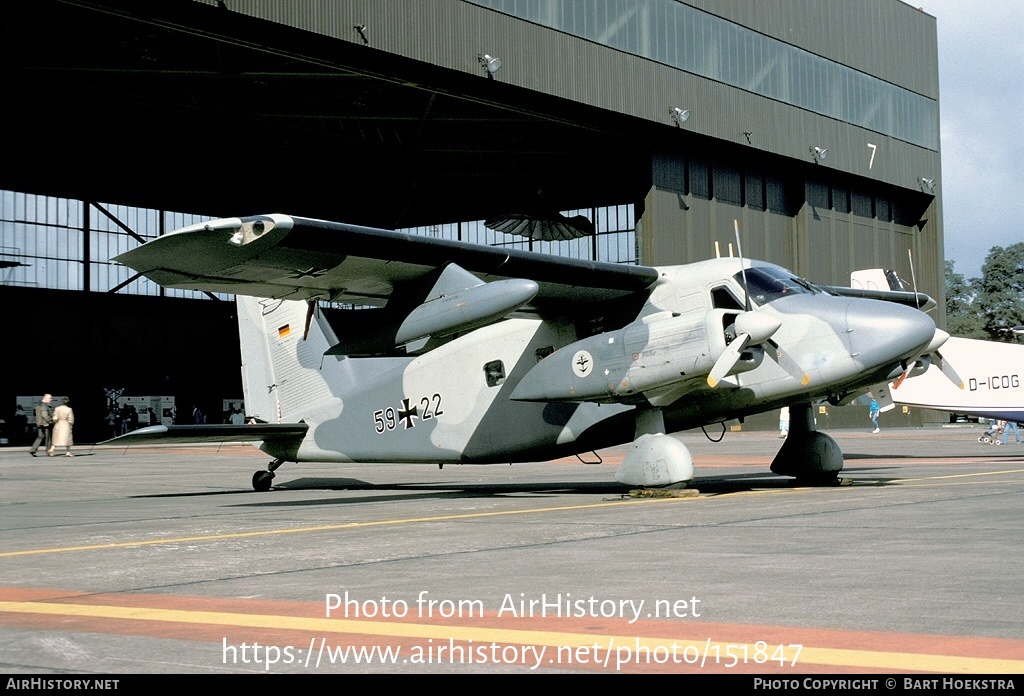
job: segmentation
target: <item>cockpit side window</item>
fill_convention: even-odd
[[[712,307],[719,309],[736,309],[741,310],[745,307],[733,294],[726,286],[718,286],[711,290]]]
[[[746,270],[746,281],[751,301],[760,306],[786,296],[797,294],[816,294],[820,291],[806,281],[779,267],[754,267]],[[738,273],[733,276],[738,283],[743,284],[743,273]]]

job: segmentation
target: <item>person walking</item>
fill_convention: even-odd
[[[869,392],[870,403],[869,404],[869,417],[874,426],[872,433],[876,434],[880,432],[878,421],[878,418],[880,411],[879,405],[872,393]]]
[[[1016,439],[1017,444],[1021,444],[1022,442],[1021,436],[1018,429],[1018,423],[1015,421],[1006,421],[1003,431],[1003,436],[1000,444],[1007,444],[1009,435],[1012,429]]]
[[[53,433],[52,444],[48,452],[49,456],[54,456],[55,447],[65,447],[65,456],[70,457],[76,456],[70,452],[73,441],[72,435],[74,420],[74,414],[69,405],[70,400],[67,396],[61,398],[61,405],[56,408],[53,414]]]
[[[52,394],[45,394],[35,408],[35,414],[37,429],[37,436],[29,451],[30,455],[35,457],[41,443],[48,452],[52,445],[53,413],[50,404],[52,401]]]

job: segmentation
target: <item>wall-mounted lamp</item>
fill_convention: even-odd
[[[359,35],[362,40],[364,45],[368,45],[369,41],[366,32],[366,24],[360,24],[352,26]]]
[[[919,182],[923,188],[927,188],[930,192],[934,192],[935,184],[934,178],[919,177]]]
[[[678,128],[690,118],[690,111],[682,109],[678,107],[670,108],[670,113]]]
[[[492,56],[488,54],[478,54],[478,60],[482,68],[486,71],[488,79],[493,79],[494,74],[502,67],[502,63],[501,59]]]
[[[810,148],[810,151],[817,162],[821,162],[825,160],[829,151],[825,148],[823,148],[816,146]]]

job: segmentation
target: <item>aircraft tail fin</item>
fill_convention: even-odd
[[[317,320],[315,305],[300,301],[273,300],[242,296],[236,296],[242,360],[242,378],[247,414],[267,423],[297,422],[312,407],[334,397],[323,371],[337,364],[337,359],[323,356],[337,338],[326,336],[329,326]]]

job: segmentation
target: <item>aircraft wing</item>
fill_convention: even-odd
[[[273,424],[269,423],[259,423],[248,425],[161,425],[145,427],[100,443],[104,445],[173,444],[238,442],[273,442],[285,445],[295,441],[296,447],[308,430],[308,426],[304,423]]]
[[[428,298],[443,269],[455,265],[474,278],[485,283],[502,279],[525,279],[538,285],[535,297],[516,308],[542,310],[546,307],[565,312],[565,303],[596,302],[632,297],[644,300],[660,274],[655,268],[581,260],[305,218],[275,214],[222,219],[178,229],[114,258],[165,287],[229,293],[279,299],[314,300],[381,306],[397,295],[408,295],[403,304],[414,307]]]
[[[868,289],[839,286],[819,285],[820,288],[831,294],[839,296],[888,301],[916,308],[925,311],[929,311],[937,306],[935,300],[925,293],[906,291]]]

